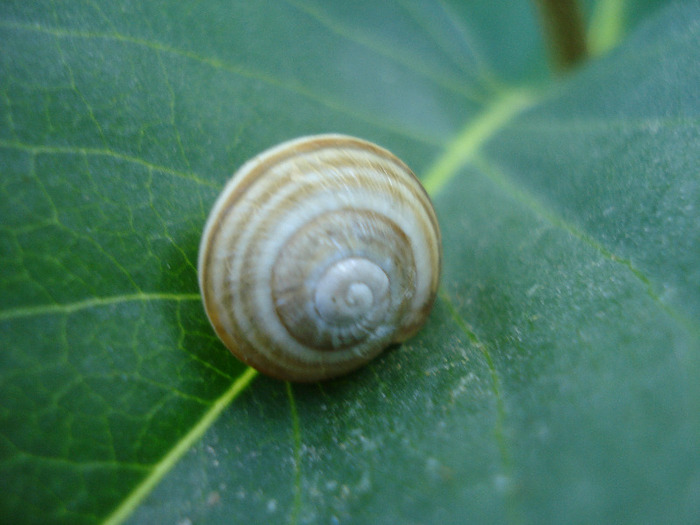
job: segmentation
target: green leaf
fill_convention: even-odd
[[[135,523],[287,522],[292,523],[691,523],[700,515],[700,133],[700,8],[694,3],[670,5],[646,20],[651,2],[628,3],[624,14],[638,26],[610,22],[605,46],[629,32],[621,46],[564,79],[551,79],[533,7],[527,2],[239,2],[2,2],[0,15],[0,244],[0,520],[15,523],[87,523],[130,519]],[[389,147],[421,175],[433,197],[443,230],[445,263],[441,294],[427,325],[417,336],[351,376],[318,385],[291,385],[258,376],[231,357],[212,333],[200,304],[195,267],[199,237],[209,208],[226,179],[246,158],[286,138],[329,130],[357,135]]]

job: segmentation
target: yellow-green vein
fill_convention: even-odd
[[[491,381],[491,390],[496,402],[496,421],[494,429],[494,436],[498,448],[504,476],[509,480],[512,476],[513,466],[505,432],[506,409],[501,389],[501,382],[488,346],[480,341],[477,336],[460,314],[445,290],[442,287],[439,291],[439,296],[447,308],[453,320],[459,329],[479,351],[484,358],[488,369]],[[507,512],[512,523],[520,523],[522,520],[514,501],[513,492],[508,492],[509,496],[506,500]]]
[[[483,145],[516,116],[536,102],[534,94],[526,89],[505,91],[497,100],[485,108],[483,112],[474,119],[466,123],[462,130],[448,145],[444,151],[427,171],[423,179],[426,190],[433,197],[458,173],[460,169],[473,159]],[[479,350],[485,358],[490,375],[492,392],[496,401],[497,418],[494,433],[504,470],[508,475],[512,468],[504,429],[506,414],[499,378],[494,363],[487,346],[480,342],[476,335],[462,318],[445,291],[441,288],[440,295],[457,326]],[[509,505],[509,514],[516,519],[516,513],[511,501]]]
[[[154,466],[150,473],[130,494],[123,502],[105,521],[103,525],[115,525],[121,523],[134,511],[137,506],[151,491],[159,482],[174,466],[179,460],[218,418],[221,413],[250,383],[256,376],[258,372],[249,367],[212,405],[195,426],[177,442],[169,452]]]
[[[15,149],[34,154],[60,154],[94,156],[105,156],[140,165],[148,169],[193,181],[199,184],[217,189],[220,189],[220,185],[200,177],[194,173],[190,172],[183,172],[166,166],[158,165],[136,157],[104,148],[93,148],[62,146],[53,146],[35,145],[14,141],[0,140],[0,147]]]
[[[486,107],[482,113],[467,123],[463,129],[447,146],[443,153],[426,172],[423,178],[423,183],[429,194],[433,196],[441,190],[473,156],[478,150],[485,143],[507,123],[534,102],[533,94],[529,91],[523,90],[512,90],[505,93],[493,103]]]
[[[498,375],[491,354],[487,346],[479,340],[475,333],[461,316],[445,290],[442,287],[439,292],[439,296],[447,308],[453,320],[462,333],[464,333],[472,344],[476,347],[483,356],[486,362],[489,372],[491,380],[491,389],[496,401],[497,411],[497,418],[495,431],[495,435],[503,463],[506,468],[510,468],[510,455],[507,448],[503,427],[505,419],[505,407],[500,386],[500,380]]]
[[[200,294],[190,293],[179,294],[175,293],[135,293],[105,297],[97,297],[69,303],[59,304],[50,304],[12,308],[4,311],[0,311],[0,321],[36,316],[57,314],[62,315],[70,314],[80,310],[130,302],[171,301],[199,301],[201,298]]]

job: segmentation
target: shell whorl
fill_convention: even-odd
[[[338,135],[321,135],[292,140],[265,151],[242,166],[226,186],[212,210],[204,230],[199,255],[199,278],[205,309],[217,334],[231,351],[243,361],[273,377],[298,381],[315,381],[345,374],[373,358],[390,343],[404,340],[421,327],[434,301],[440,272],[440,235],[435,214],[427,194],[409,168],[389,152],[364,140]]]

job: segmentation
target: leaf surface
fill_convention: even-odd
[[[688,523],[700,514],[700,203],[699,159],[700,9],[691,3],[670,6],[636,29],[622,46],[563,80],[550,78],[533,8],[526,2],[354,2],[350,4],[291,0],[287,2],[198,3],[6,2],[0,8],[0,37],[7,43],[0,57],[0,257],[4,268],[0,280],[0,516],[15,523],[91,523],[130,517],[132,522],[447,523],[559,522]],[[422,177],[434,199],[445,239],[442,293],[424,331],[355,374],[320,385],[289,385],[247,372],[216,340],[200,305],[195,265],[201,227],[218,192],[237,165],[264,148],[294,136],[332,130],[379,142],[399,155]]]

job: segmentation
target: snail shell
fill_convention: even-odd
[[[295,381],[315,381],[342,375],[368,362],[392,342],[401,342],[416,332],[423,324],[434,302],[439,278],[441,258],[440,233],[433,207],[423,187],[407,166],[389,152],[367,141],[340,135],[318,135],[289,141],[267,150],[244,164],[229,182],[214,205],[204,229],[199,255],[199,279],[205,310],[218,336],[237,358],[270,376]]]

